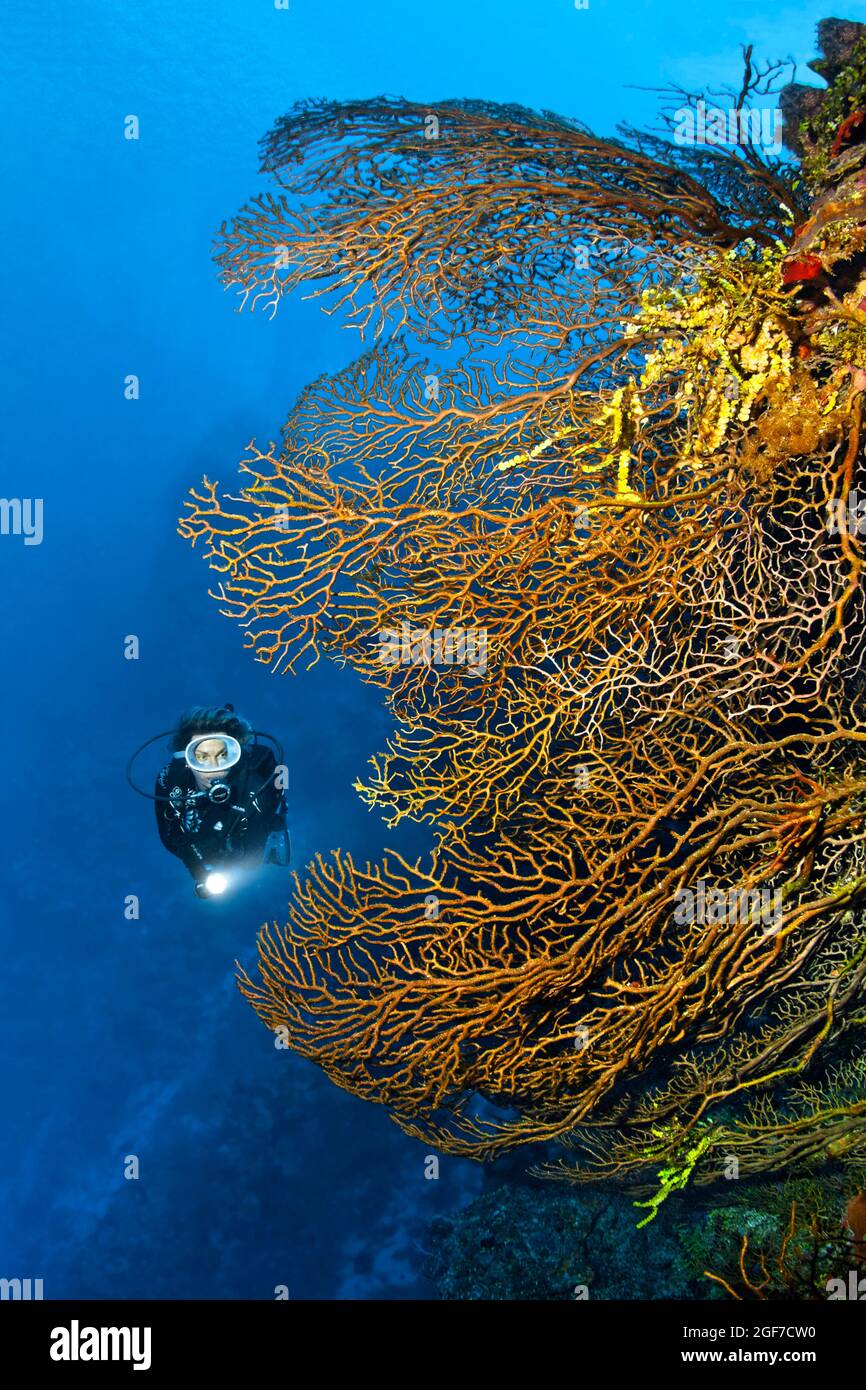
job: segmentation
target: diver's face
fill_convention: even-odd
[[[218,775],[228,761],[228,750],[224,741],[218,738],[210,738],[201,741],[195,745],[194,754],[202,775],[208,778]]]

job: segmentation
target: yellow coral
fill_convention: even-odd
[[[639,387],[647,391],[668,377],[681,377],[676,399],[687,417],[689,439],[683,456],[697,459],[717,452],[735,424],[748,425],[757,405],[777,383],[790,377],[794,360],[791,337],[784,317],[785,303],[779,271],[781,247],[761,255],[715,256],[708,258],[692,292],[658,291],[645,294],[642,303],[643,330],[660,334],[660,345],[646,356]]]

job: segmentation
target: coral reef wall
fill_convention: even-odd
[[[866,970],[866,704],[863,697],[862,406],[866,374],[866,30],[831,22],[820,32],[830,89],[819,99],[784,84],[784,67],[745,56],[743,89],[730,95],[740,134],[733,147],[675,143],[671,124],[606,140],[553,113],[459,99],[425,107],[396,99],[301,103],[264,139],[262,169],[275,183],[221,229],[217,257],[223,283],[270,314],[301,284],[370,343],[348,368],[305,389],[275,444],[249,446],[233,487],[206,480],[193,493],[180,529],[216,571],[215,596],[258,660],[287,673],[328,656],[380,690],[394,717],[394,735],[357,790],[393,824],[407,816],[435,830],[431,859],[360,865],[336,849],[297,878],[288,923],[261,928],[257,978],[241,973],[240,987],[264,1022],[351,1092],[386,1106],[400,1126],[446,1150],[484,1159],[524,1144],[560,1140],[569,1152],[543,1171],[577,1181],[622,1174],[648,1186],[647,1221],[670,1191],[715,1179],[732,1163],[744,1174],[866,1159],[863,1035]],[[789,151],[768,152],[746,118],[781,92]]]

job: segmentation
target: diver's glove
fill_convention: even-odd
[[[196,876],[194,891],[199,898],[209,900],[222,895],[228,886],[227,878],[218,870],[214,870],[213,866],[202,864]]]
[[[263,854],[263,863],[270,863],[283,867],[289,867],[291,856],[290,841],[288,831],[282,827],[270,832],[266,841]]]

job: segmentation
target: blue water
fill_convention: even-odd
[[[676,0],[594,0],[581,12],[568,0],[441,0],[425,5],[367,0],[292,0],[286,12],[263,0],[164,0],[43,6],[6,0],[0,49],[3,188],[3,496],[44,499],[43,544],[1,536],[4,755],[0,1109],[0,1276],[43,1278],[46,1297],[270,1297],[280,1283],[295,1297],[419,1297],[433,1293],[423,1274],[425,1228],[432,1214],[453,1211],[482,1189],[480,1168],[445,1157],[438,1181],[424,1180],[424,1146],[403,1136],[383,1112],[337,1090],[309,1063],[280,1051],[233,987],[234,958],[250,962],[258,925],[283,918],[288,879],[272,868],[239,900],[203,906],[181,868],[158,845],[150,806],[127,790],[122,771],[129,751],[191,704],[230,701],[285,741],[295,862],[338,845],[363,858],[424,843],[411,829],[394,837],[358,802],[351,785],[388,731],[388,714],[351,673],[322,665],[294,679],[274,677],[244,654],[240,635],[207,597],[208,570],[174,531],[185,493],[202,475],[229,480],[249,438],[274,438],[296,394],[310,378],[346,363],[357,340],[300,298],[275,318],[236,314],[209,261],[213,231],[266,182],[257,173],[257,140],[296,98],[400,94],[417,101],[465,95],[553,109],[610,133],[618,120],[651,121],[656,98],[642,88],[739,79],[739,44],[751,40],[768,56],[814,57],[813,26],[828,7],[813,0],[756,14],[752,0],[687,10]],[[140,117],[141,139],[122,138],[126,115]],[[126,895],[140,896],[140,921],[124,919]],[[140,377],[140,400],[124,400],[124,378]],[[124,660],[124,638],[139,637],[140,660]],[[126,1156],[138,1156],[140,1178],[124,1179]],[[864,19],[863,6],[846,4],[844,15]]]

